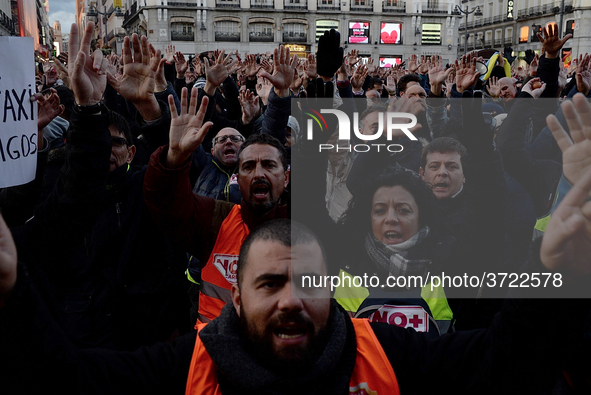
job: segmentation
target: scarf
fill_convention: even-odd
[[[259,394],[316,393],[320,382],[327,381],[341,367],[343,354],[347,354],[346,342],[348,329],[346,320],[343,312],[333,300],[331,306],[332,313],[328,325],[328,341],[322,353],[308,371],[297,377],[290,376],[288,372],[277,372],[268,367],[262,366],[256,356],[252,355],[244,345],[244,339],[241,335],[241,328],[239,319],[232,304],[226,305],[218,318],[206,326],[199,335],[222,377],[224,393]],[[352,350],[351,366],[344,370],[348,372],[346,378],[350,376],[354,363],[355,347],[347,347]],[[333,388],[335,393],[342,393],[348,389],[348,380],[341,380],[344,387],[339,389]]]
[[[392,276],[400,276],[415,275],[424,276],[428,272],[427,268],[431,265],[432,261],[427,259],[408,259],[409,250],[414,247],[421,244],[429,235],[430,228],[424,225],[417,233],[407,240],[401,243],[393,245],[388,245],[376,239],[371,232],[367,233],[365,240],[366,251],[373,262],[380,268],[384,269]]]

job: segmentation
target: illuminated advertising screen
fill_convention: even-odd
[[[396,64],[400,64],[401,62],[401,57],[380,57],[379,60],[379,67],[385,68],[389,68]]]
[[[349,43],[361,43],[366,44],[370,42],[369,34],[369,30],[370,24],[367,22],[353,22],[355,21],[349,23]]]
[[[401,24],[397,23],[381,23],[380,36],[380,44],[401,44]]]

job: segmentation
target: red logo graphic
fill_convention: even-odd
[[[376,391],[371,390],[366,382],[364,382],[352,387],[349,388],[349,394],[352,395],[377,395]]]
[[[213,264],[218,270],[226,279],[229,283],[233,284],[237,284],[237,268],[239,256],[237,255],[214,254],[213,259]]]
[[[235,173],[236,174],[232,174],[231,178],[230,176],[229,185],[239,184],[238,183],[237,178],[237,174]]]
[[[412,328],[419,332],[428,332],[429,328],[429,314],[420,306],[406,306],[384,305],[369,317],[369,322],[380,322],[398,326],[404,328]]]

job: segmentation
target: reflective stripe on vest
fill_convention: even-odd
[[[423,300],[427,303],[431,312],[431,318],[438,324],[438,331],[442,334],[447,332],[450,328],[453,317],[453,313],[448,303],[443,287],[439,286],[431,290],[431,285],[428,284],[422,287],[420,295]],[[357,313],[359,308],[366,299],[371,296],[368,289],[364,287],[349,287],[341,285],[337,287],[334,293],[335,300],[347,311],[353,314]],[[351,278],[351,284],[353,284],[353,276],[342,270],[339,274],[339,278]]]
[[[199,299],[199,315],[198,322],[208,322],[218,317],[224,305],[231,302],[231,286],[237,282],[236,269],[241,245],[249,233],[249,229],[242,219],[240,205],[234,205],[229,214],[222,223],[215,245],[207,262],[201,273],[201,283]]]
[[[400,395],[399,387],[395,373],[381,345],[377,339],[367,319],[352,319],[355,332],[357,348],[355,365],[349,383],[349,395],[371,394],[380,395]],[[211,358],[197,334],[186,386],[186,395],[221,395],[215,367]],[[207,324],[201,324],[197,328],[199,332]]]
[[[544,217],[537,220],[535,225],[534,227],[532,239],[534,240],[538,238],[539,237],[543,236],[544,233],[551,216],[551,214],[548,214],[548,215]]]

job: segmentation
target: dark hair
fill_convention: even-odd
[[[60,104],[63,104],[65,109],[64,110],[63,116],[69,120],[71,116],[72,111],[74,107],[75,101],[73,91],[68,88],[67,86],[63,85],[54,85],[52,89],[55,89],[58,96],[60,100]]]
[[[426,168],[427,160],[427,154],[435,152],[444,153],[453,152],[458,153],[463,158],[466,154],[466,148],[457,140],[453,138],[449,137],[440,137],[433,140],[423,148],[421,156],[421,166],[424,170]]]
[[[248,254],[252,243],[258,240],[271,241],[275,241],[285,246],[289,247],[302,244],[309,244],[315,242],[320,246],[323,256],[326,265],[327,259],[325,252],[317,236],[307,227],[298,222],[287,219],[275,219],[266,222],[255,228],[251,232],[244,241],[240,249],[239,260],[237,268],[237,275],[238,285],[242,284],[243,273],[247,264]]]
[[[418,75],[414,74],[406,74],[400,78],[396,86],[397,88],[398,95],[399,95],[407,89],[407,86],[409,82],[413,82],[413,81],[418,83],[421,84],[421,79]]]
[[[254,134],[250,135],[242,145],[239,151],[238,157],[240,161],[240,156],[243,150],[247,148],[248,146],[256,144],[264,144],[273,146],[277,149],[285,172],[288,167],[287,156],[287,152],[283,144],[276,138],[268,134]]]
[[[374,112],[379,112],[386,113],[388,109],[386,104],[382,103],[377,103],[377,104],[370,106],[367,107],[362,113],[359,119],[359,126],[362,130],[364,127],[364,119],[370,114]]]
[[[128,146],[134,145],[133,138],[128,124],[124,117],[116,112],[109,110],[108,111],[109,126],[114,126],[118,130],[120,134],[123,134],[128,143]]]
[[[369,83],[370,89],[374,89],[374,85],[377,84],[383,85],[383,81],[382,80],[378,78],[373,77],[371,78],[370,79],[370,85]]]
[[[371,210],[373,198],[377,190],[381,187],[385,187],[402,186],[412,195],[419,209],[419,227],[426,225],[433,227],[439,225],[439,217],[437,213],[438,202],[431,189],[423,181],[417,173],[400,167],[389,166],[376,176],[367,179],[351,192],[353,196],[349,203],[348,208],[339,221],[345,228],[346,234],[351,235],[352,240],[362,240],[365,235],[371,227]]]

